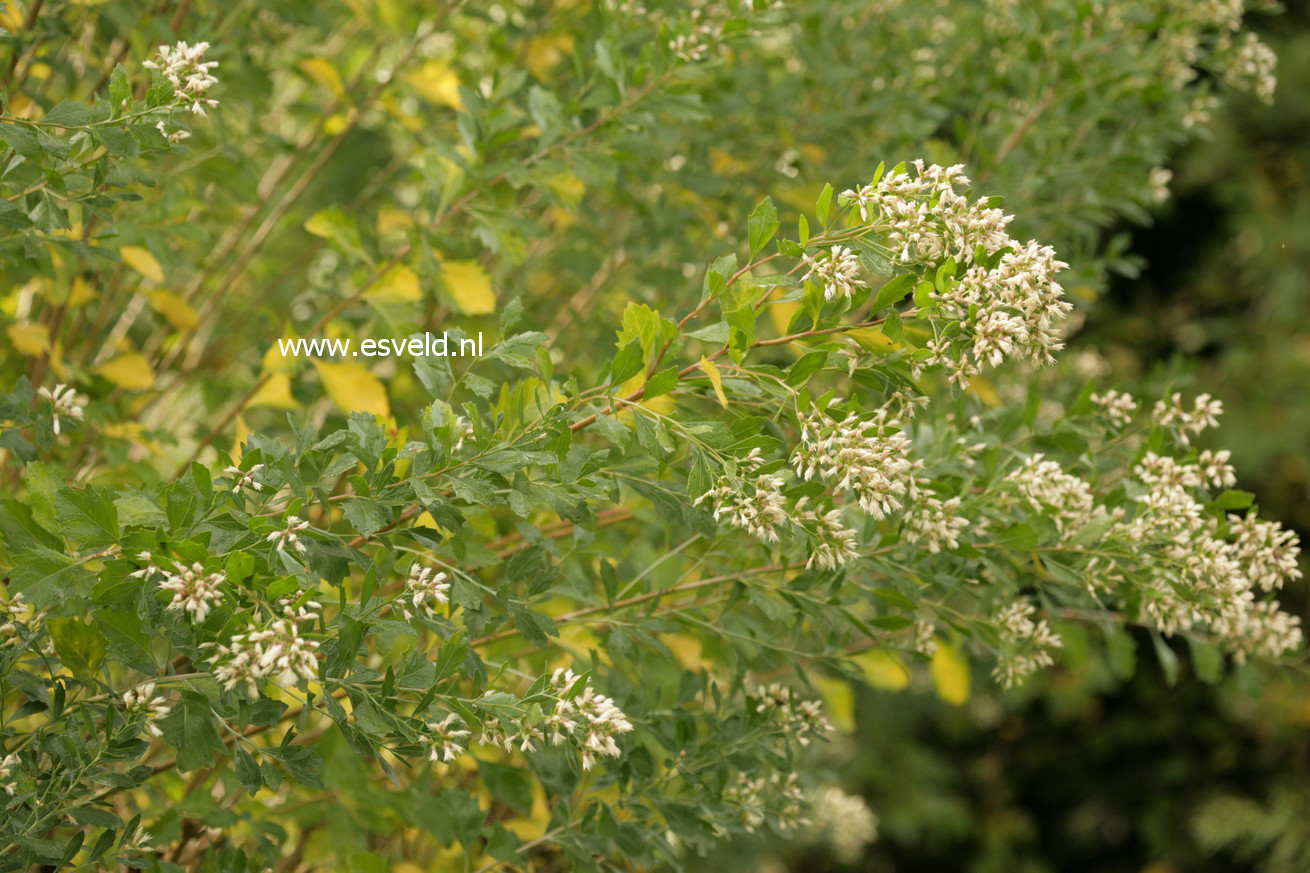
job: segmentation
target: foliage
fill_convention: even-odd
[[[876,827],[862,803],[808,777],[815,746],[851,719],[850,683],[897,684],[925,674],[948,703],[969,699],[975,661],[1008,687],[1096,638],[1122,663],[1128,624],[1144,627],[1165,670],[1181,669],[1164,637],[1187,637],[1198,673],[1301,649],[1299,624],[1271,598],[1297,571],[1295,537],[1258,515],[1221,451],[1192,448],[1222,404],[1161,389],[1149,402],[1048,365],[1068,329],[1057,242],[1084,299],[1126,260],[1102,230],[1117,218],[1144,219],[1168,148],[1192,134],[1226,80],[1268,96],[1272,60],[1224,4],[817,4],[783,9],[767,4],[348,4],[322,11],[276,2],[260,6],[190,4],[165,17],[113,3],[8,10],[9,80],[0,124],[9,390],[0,402],[10,497],[0,502],[8,620],[1,643],[4,869],[43,865],[234,869],[326,863],[352,867],[679,865],[738,834],[806,832],[808,816],[845,817],[827,839],[854,858]],[[396,339],[440,329],[486,341],[482,358],[361,361],[283,357],[278,336]],[[956,159],[967,159],[1007,200],[978,195]],[[925,151],[935,162],[878,164],[875,153]]]

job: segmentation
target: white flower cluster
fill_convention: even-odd
[[[961,502],[959,496],[943,501],[931,495],[922,495],[912,502],[905,512],[903,533],[907,541],[924,545],[930,553],[936,554],[945,549],[955,549],[959,547],[958,537],[970,524],[968,519],[958,514]]]
[[[252,466],[248,471],[243,471],[239,466],[227,466],[224,471],[234,477],[234,483],[231,489],[232,493],[237,493],[244,487],[248,487],[257,492],[262,491],[263,484],[255,479],[255,474],[263,468],[264,464],[260,463]]]
[[[823,714],[820,702],[816,700],[798,700],[791,688],[780,683],[775,683],[757,690],[759,701],[755,711],[776,718],[785,736],[803,746],[808,745],[814,736],[823,736],[833,728]]]
[[[1011,238],[1006,229],[1014,217],[956,190],[971,185],[961,165],[946,167],[914,162],[914,173],[897,169],[869,185],[843,192],[842,202],[856,206],[863,220],[887,225],[886,236],[904,262],[938,263],[952,256],[964,271],[959,280],[935,296],[944,315],[961,321],[973,337],[972,359],[948,357],[946,348],[938,345],[933,361],[952,369],[952,380],[962,384],[988,364],[994,366],[1014,354],[1036,363],[1051,363],[1052,352],[1064,347],[1056,326],[1072,309],[1054,275],[1069,266],[1056,258],[1053,248],[1031,241],[1023,244]],[[979,254],[989,257],[1000,253],[999,261],[991,268],[978,261]]]
[[[1226,450],[1216,451],[1204,450],[1199,455],[1195,464],[1182,463],[1169,456],[1148,452],[1134,469],[1134,474],[1143,482],[1158,489],[1169,488],[1231,487],[1237,483],[1234,469],[1228,462],[1231,453]]]
[[[317,620],[321,605],[311,600],[297,609],[287,606],[281,616],[260,629],[251,629],[233,636],[227,645],[206,643],[201,646],[214,649],[214,677],[228,692],[243,684],[251,698],[257,694],[257,681],[270,678],[283,686],[293,686],[301,680],[312,680],[318,677],[317,651],[319,643],[301,636],[299,623]]]
[[[1122,428],[1129,426],[1138,408],[1137,402],[1129,393],[1112,390],[1102,393],[1094,393],[1090,395],[1090,400],[1100,408],[1115,427]]]
[[[1008,480],[1016,486],[1020,494],[1034,510],[1041,512],[1053,510],[1052,518],[1066,538],[1072,535],[1095,515],[1094,499],[1090,486],[1082,479],[1066,472],[1058,463],[1044,459],[1042,454],[1026,457],[1023,465],[1009,475]]]
[[[860,557],[856,544],[856,533],[842,524],[840,509],[834,509],[824,513],[807,508],[808,498],[803,498],[795,505],[795,519],[805,529],[811,540],[807,569],[817,566],[822,570],[832,571]]]
[[[1299,618],[1280,611],[1276,600],[1256,600],[1257,591],[1270,592],[1299,577],[1299,542],[1294,533],[1283,529],[1280,523],[1260,520],[1252,510],[1243,518],[1229,516],[1227,530],[1188,489],[1229,486],[1236,480],[1226,452],[1202,452],[1192,464],[1149,452],[1133,471],[1145,491],[1136,497],[1137,512],[1118,521],[1119,530],[1134,546],[1134,557],[1150,571],[1149,583],[1143,592],[1141,610],[1144,619],[1167,635],[1193,628],[1205,629],[1240,662],[1253,655],[1272,659],[1303,644]],[[1112,560],[1101,575],[1115,582],[1123,578]]]
[[[775,772],[768,777],[753,777],[746,773],[739,773],[736,781],[725,789],[723,800],[736,809],[740,825],[747,833],[753,833],[763,826],[771,813],[779,830],[785,831],[808,825],[810,820],[804,816],[805,796],[796,773],[783,774]]]
[[[1199,434],[1208,428],[1218,427],[1218,418],[1223,412],[1223,403],[1207,394],[1197,395],[1190,411],[1186,409],[1180,393],[1174,392],[1168,400],[1158,400],[1153,411],[1153,418],[1156,425],[1174,432],[1183,445],[1190,445],[1190,436]]]
[[[1054,663],[1052,653],[1062,645],[1061,639],[1051,630],[1044,619],[1032,619],[1036,612],[1035,606],[1025,600],[1017,600],[1006,606],[994,619],[1000,637],[1000,649],[998,661],[992,675],[1007,688],[1022,683],[1028,676]]]
[[[308,550],[301,540],[300,534],[309,527],[309,522],[293,515],[288,517],[286,528],[272,532],[266,537],[266,541],[275,542],[277,550],[285,552],[288,546],[292,547],[302,555]]]
[[[914,493],[913,463],[908,458],[910,442],[899,430],[897,422],[888,420],[881,411],[870,419],[862,420],[854,412],[839,422],[813,409],[802,421],[801,442],[793,452],[792,461],[798,475],[807,481],[818,477],[833,487],[835,494],[850,492],[863,509],[875,518],[881,519],[901,508],[903,498]]]
[[[456,439],[451,451],[458,451],[463,448],[467,440],[472,439],[475,433],[474,429],[468,418],[462,415],[456,415],[452,427],[452,432]]]
[[[830,301],[840,296],[849,298],[853,294],[858,281],[860,262],[855,253],[848,248],[837,244],[826,252],[813,258],[806,254],[802,254],[802,259],[808,270],[801,281],[813,281],[823,292],[826,300]]]
[[[12,594],[7,603],[0,605],[0,649],[8,648],[17,645],[19,641],[20,630],[32,630],[31,625],[36,618],[26,622],[21,618],[27,608],[24,595],[20,592]]]
[[[439,761],[447,763],[454,761],[464,753],[470,732],[455,713],[449,713],[441,722],[426,722],[429,735],[424,739],[429,747],[428,759],[435,762]]]
[[[162,737],[162,732],[156,723],[172,711],[163,696],[155,694],[155,683],[147,682],[123,693],[122,699],[125,710],[130,714],[144,714],[143,728],[153,737]]]
[[[726,520],[729,525],[743,530],[764,542],[774,543],[779,541],[778,528],[788,521],[782,489],[786,482],[782,477],[770,474],[754,475],[763,464],[759,449],[755,449],[738,461],[739,480],[725,475],[720,477],[711,489],[692,502],[697,506],[709,500],[715,521]]]
[[[402,611],[407,619],[412,618],[411,607],[416,611],[421,611],[429,616],[436,615],[434,605],[446,605],[449,601],[450,584],[448,574],[444,572],[436,572],[431,568],[416,562],[410,567],[405,590],[399,598]]]
[[[16,782],[10,781],[20,762],[19,756],[15,753],[10,753],[0,760],[0,790],[2,790],[9,796],[14,796],[16,792],[17,786]]]
[[[547,717],[546,726],[550,733],[551,745],[560,745],[570,738],[580,747],[583,770],[590,770],[598,757],[618,757],[622,754],[614,738],[632,730],[633,726],[612,699],[596,692],[588,681],[581,693],[572,698],[560,697],[553,712]],[[552,676],[551,683],[556,692],[562,695],[575,684],[577,677],[572,670],[557,669]]]
[[[201,42],[191,45],[184,41],[180,41],[173,46],[159,45],[156,59],[144,61],[142,65],[147,68],[159,71],[163,77],[171,83],[177,96],[185,103],[189,103],[190,112],[202,116],[206,115],[205,108],[218,106],[217,100],[205,96],[209,89],[219,81],[209,72],[219,65],[213,61],[204,61],[204,57],[210,46],[209,42]]]
[[[53,391],[43,386],[38,391],[39,395],[51,404],[53,413],[53,433],[58,436],[61,432],[61,416],[81,421],[84,416],[84,407],[88,400],[86,396],[78,393],[72,388],[61,383],[56,385]]]
[[[827,841],[835,858],[844,864],[853,864],[861,858],[866,847],[876,841],[878,820],[862,796],[849,794],[836,786],[829,786],[815,793],[811,802],[811,816],[815,835]]]
[[[1226,33],[1219,42],[1218,51],[1227,56],[1222,74],[1229,83],[1248,90],[1264,103],[1272,103],[1277,86],[1277,55],[1252,32],[1246,32],[1236,37]]]
[[[222,599],[221,585],[226,581],[223,572],[206,573],[202,564],[197,562],[188,567],[183,566],[179,573],[155,569],[164,576],[158,585],[161,589],[173,592],[172,599],[166,608],[170,610],[185,610],[195,622],[203,622],[209,613]],[[143,553],[143,557],[149,558],[148,554]]]

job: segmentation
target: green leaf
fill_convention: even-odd
[[[647,380],[643,399],[651,399],[669,393],[677,386],[679,369],[675,367],[670,367],[656,373]]]
[[[1223,511],[1234,510],[1242,510],[1250,508],[1254,504],[1255,495],[1250,492],[1230,489],[1223,492],[1219,495],[1209,504],[1209,508]]]
[[[502,764],[479,761],[478,768],[483,781],[495,799],[514,810],[526,815],[531,813],[533,802],[533,783],[528,774],[516,767]]]
[[[870,313],[875,314],[890,306],[894,305],[908,295],[914,287],[916,277],[911,274],[901,274],[886,282],[877,292]]]
[[[259,765],[249,753],[238,743],[235,750],[236,768],[236,774],[243,787],[250,796],[254,796],[264,785]]]
[[[827,228],[833,196],[833,189],[831,184],[825,184],[816,202],[816,216],[823,227]]]
[[[132,106],[132,90],[125,70],[121,64],[116,64],[111,75],[109,85],[109,92],[112,109],[115,113],[121,113]]]
[[[84,622],[81,618],[68,617],[49,621],[50,632],[56,651],[66,667],[79,679],[94,681],[95,675],[103,661],[106,649],[105,639],[97,628]]]
[[[86,547],[103,547],[116,543],[118,536],[118,523],[117,510],[108,495],[88,486],[81,491],[68,488],[60,488],[55,501],[56,516],[65,534],[74,541]]]
[[[770,197],[766,197],[754,209],[748,219],[748,232],[750,251],[752,257],[761,250],[771,241],[779,226],[777,210]]]
[[[175,748],[178,771],[184,773],[212,766],[223,747],[209,702],[202,694],[184,690],[180,701],[173,708],[169,715],[158,723],[165,740]]]
[[[641,342],[633,341],[624,346],[615,357],[611,365],[611,384],[616,387],[621,385],[641,371],[644,364],[644,357]]]
[[[546,646],[549,641],[548,637],[559,634],[555,624],[548,616],[530,609],[520,602],[510,601],[508,608],[510,617],[515,627],[529,644],[540,647]]]
[[[78,127],[88,124],[91,120],[91,113],[89,108],[82,103],[71,101],[65,101],[60,103],[47,112],[42,121],[48,124],[57,125],[65,127]]]

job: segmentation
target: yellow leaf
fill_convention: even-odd
[[[523,64],[537,79],[546,80],[553,68],[562,60],[564,53],[573,51],[573,37],[570,35],[535,36],[525,42],[523,50]]]
[[[882,690],[899,691],[907,687],[910,679],[908,672],[900,660],[893,652],[882,649],[874,649],[854,656],[851,660],[862,670],[866,682],[871,686]]]
[[[74,279],[71,287],[67,304],[71,308],[78,307],[96,298],[97,292],[81,276]]]
[[[48,353],[50,349],[48,332],[43,326],[36,324],[10,324],[6,331],[10,340],[21,354],[31,357],[39,357]]]
[[[969,663],[956,648],[939,641],[931,662],[931,672],[935,688],[939,697],[944,701],[955,706],[961,706],[968,700],[970,693],[970,670]]]
[[[688,634],[660,634],[659,638],[670,650],[684,669],[695,672],[706,669],[710,664],[704,658],[702,652],[702,642],[698,637]]]
[[[729,405],[722,384],[721,376],[716,365],[703,356],[701,357],[701,367],[706,373],[710,380],[717,398],[724,409]]]
[[[898,349],[902,345],[887,337],[880,329],[871,328],[847,331],[847,335],[856,340],[859,345],[867,351],[878,353],[887,353]]]
[[[549,177],[544,181],[563,203],[570,206],[576,205],[580,201],[586,190],[585,182],[570,173],[558,173]]]
[[[313,362],[328,394],[336,405],[345,413],[362,411],[384,418],[390,417],[389,401],[383,383],[361,364],[350,362],[337,364],[315,359]]]
[[[265,372],[276,372],[289,373],[295,371],[298,358],[293,355],[283,355],[282,350],[276,339],[267,348],[262,359],[262,367]],[[298,338],[293,334],[287,334],[281,338],[290,341]],[[287,324],[283,328],[291,326]]]
[[[711,170],[715,175],[724,176],[740,175],[750,170],[751,166],[748,162],[734,157],[717,148],[711,148],[710,153]]]
[[[196,312],[177,294],[165,291],[153,291],[148,294],[152,307],[158,312],[176,329],[184,331],[194,330],[198,325],[199,321]]]
[[[240,463],[242,452],[242,447],[250,434],[250,430],[243,416],[238,414],[235,421],[235,430],[233,448],[230,453],[235,463]]]
[[[164,282],[164,272],[159,262],[152,253],[143,247],[135,246],[122,246],[118,251],[123,261],[147,279],[156,282]]]
[[[776,331],[780,334],[785,334],[796,312],[800,309],[801,305],[800,301],[787,301],[770,304],[768,309],[771,321]]]
[[[379,209],[377,221],[377,233],[382,236],[394,231],[403,230],[413,226],[413,219],[411,213],[402,209],[385,206]]]
[[[343,82],[338,72],[331,62],[321,57],[314,57],[303,60],[299,65],[302,71],[344,103],[349,103],[349,99]]]
[[[144,390],[152,386],[155,377],[150,365],[145,356],[138,352],[128,352],[117,357],[98,367],[96,373],[121,388],[132,391]]]
[[[299,405],[292,396],[291,391],[290,378],[284,373],[275,373],[270,375],[268,379],[256,392],[251,398],[247,405],[251,407],[263,406],[280,409],[291,410],[296,409]]]
[[[406,80],[422,97],[432,103],[447,106],[458,111],[464,107],[459,92],[459,78],[445,60],[433,59],[428,61],[420,68],[408,74]]]
[[[829,677],[822,677],[817,680],[818,689],[823,699],[831,722],[841,733],[852,734],[855,728],[854,709],[854,696],[850,684],[845,680]]]
[[[404,265],[396,265],[386,272],[365,294],[367,298],[384,302],[418,302],[422,297],[419,278],[413,270]]]
[[[445,261],[442,266],[442,277],[446,288],[464,314],[471,315],[480,315],[494,313],[496,306],[496,298],[491,285],[490,277],[479,262],[471,260]]]
[[[997,407],[1001,405],[1002,401],[992,383],[983,376],[974,376],[970,381],[966,389],[969,393],[973,394],[988,406]]]

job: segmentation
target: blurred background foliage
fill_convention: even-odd
[[[671,36],[693,33],[710,6],[676,3],[484,3],[112,2],[8,4],[10,110],[38,115],[55,100],[103,93],[113,62],[129,64],[177,37],[214,43],[223,105],[196,126],[186,152],[159,157],[122,184],[113,232],[79,218],[30,231],[120,251],[122,260],[5,250],[0,299],[5,328],[4,382],[49,371],[88,392],[102,455],[67,473],[106,483],[164,478],[208,439],[226,449],[248,430],[283,431],[288,410],[321,422],[363,405],[402,421],[429,397],[409,365],[386,361],[367,373],[265,356],[277,336],[394,335],[455,325],[495,332],[498,312],[515,296],[571,368],[594,371],[607,359],[620,313],[634,299],[676,313],[695,303],[706,261],[741,245],[747,211],[771,193],[788,228],[826,182],[856,184],[883,158],[965,162],[978,187],[1020,217],[1015,235],[1051,241],[1072,266],[1066,286],[1081,307],[1062,369],[1123,387],[1193,384],[1226,403],[1222,445],[1232,448],[1242,487],[1261,494],[1262,512],[1310,534],[1310,234],[1310,141],[1310,21],[1302,8],[1252,18],[1280,59],[1280,88],[1272,107],[1231,90],[1201,52],[1196,80],[1179,87],[1179,48],[1167,37],[1198,31],[1199,10],[1224,4],[925,0],[762,3],[750,27],[673,64],[658,56]],[[1146,636],[1104,654],[1098,640],[1069,640],[1061,668],[1022,691],[1000,696],[981,680],[946,704],[925,671],[890,668],[861,685],[825,689],[851,732],[824,751],[821,765],[879,816],[879,840],[858,860],[840,863],[819,841],[728,847],[705,868],[1013,871],[1303,871],[1310,868],[1309,695],[1297,673],[1245,670],[1212,685],[1186,659],[1159,662]],[[423,291],[397,280],[362,302],[349,293],[403,245]],[[1168,167],[1172,196],[1161,203],[1159,169]]]

